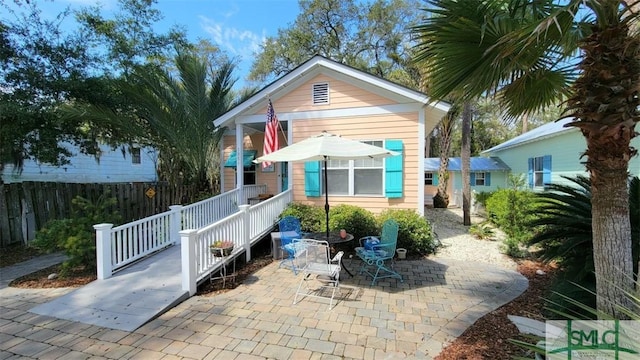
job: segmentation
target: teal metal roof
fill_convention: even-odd
[[[529,142],[536,141],[540,139],[558,135],[568,131],[575,131],[578,129],[574,127],[565,127],[565,124],[572,122],[574,118],[566,118],[557,121],[545,124],[525,133],[504,142],[489,149],[482,151],[483,154],[490,153],[521,145]]]
[[[505,164],[502,160],[497,157],[471,157],[470,162],[470,171],[474,172],[489,171],[507,171],[511,170],[509,166]],[[440,158],[434,158],[425,158],[424,163],[425,171],[429,172],[438,171],[440,164]],[[461,157],[456,157],[454,158],[449,158],[448,171],[461,171]]]
[[[253,163],[252,163],[256,156],[257,152],[256,150],[244,150],[243,153],[243,166],[245,167],[249,167],[253,165]],[[225,163],[224,167],[231,168],[235,168],[236,166],[236,160],[237,154],[235,150],[233,150]]]

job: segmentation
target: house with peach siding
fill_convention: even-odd
[[[378,213],[388,208],[414,209],[420,213],[424,213],[425,153],[425,138],[448,111],[449,105],[442,102],[434,102],[425,94],[320,56],[315,56],[261,90],[214,121],[215,125],[226,128],[220,151],[222,160],[221,179],[222,190],[229,191],[249,184],[266,184],[268,194],[276,194],[291,188],[294,202],[323,205],[325,192],[319,179],[323,170],[317,162],[297,163],[274,163],[272,167],[264,168],[251,160],[262,155],[268,101],[271,100],[280,124],[278,134],[280,148],[325,131],[337,135],[390,149],[401,153],[402,162],[383,160],[329,161],[327,170],[329,202],[333,205],[342,203],[357,205]],[[389,176],[392,171],[396,176]]]

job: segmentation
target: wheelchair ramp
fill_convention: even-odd
[[[94,281],[50,302],[39,305],[29,311],[33,313],[125,331],[132,331],[165,312],[189,297],[188,292],[182,290],[181,277],[180,246],[172,246],[117,273],[109,279]]]

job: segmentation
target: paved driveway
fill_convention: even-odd
[[[395,280],[381,281],[374,287],[363,276],[343,277],[340,302],[328,312],[328,302],[323,299],[306,298],[296,305],[291,304],[300,277],[274,263],[258,271],[235,290],[215,296],[195,296],[131,333],[30,313],[28,309],[66,293],[69,289],[29,290],[9,288],[0,290],[0,359],[19,357],[50,359],[110,358],[117,359],[171,359],[175,358],[210,359],[330,359],[353,358],[357,359],[430,358],[438,354],[444,345],[455,338],[480,317],[515,298],[527,288],[527,280],[516,272],[474,262],[436,259],[416,261],[398,261],[397,268],[406,280],[402,284]]]

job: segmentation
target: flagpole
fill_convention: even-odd
[[[285,139],[286,145],[289,145],[287,136],[286,135],[284,132],[284,131],[281,124],[280,120],[278,120],[278,126],[282,134],[284,139]]]

